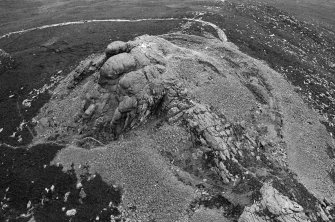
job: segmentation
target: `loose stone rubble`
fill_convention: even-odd
[[[50,101],[36,118],[39,122],[35,128],[37,134],[35,143],[52,140],[89,148],[102,145],[117,139],[124,134],[159,116],[169,125],[179,125],[192,134],[196,144],[213,155],[214,164],[211,169],[220,177],[223,186],[234,187],[248,180],[253,181],[258,189],[250,191],[259,197],[253,199],[254,203],[245,207],[239,218],[239,222],[266,221],[299,222],[323,220],[332,221],[334,213],[332,204],[320,201],[307,192],[286,169],[287,164],[285,146],[285,141],[281,139],[280,125],[283,120],[273,97],[264,80],[256,77],[246,78],[240,75],[235,75],[251,93],[245,96],[252,98],[257,106],[248,108],[256,110],[249,118],[258,124],[254,125],[240,121],[232,122],[231,118],[210,103],[205,103],[198,98],[197,94],[202,85],[214,85],[213,78],[234,78],[227,75],[226,66],[213,55],[218,52],[213,50],[205,54],[196,50],[184,48],[165,39],[173,38],[178,40],[187,39],[191,42],[199,39],[195,37],[169,35],[164,38],[152,36],[142,36],[128,42],[117,41],[109,44],[104,54],[92,55],[82,62],[55,90]],[[178,67],[187,62],[194,65],[194,77]],[[275,188],[276,183],[287,188],[285,195]],[[196,70],[199,63],[204,70]],[[267,127],[266,134],[260,130]],[[202,39],[202,41],[216,41]],[[306,204],[307,199],[312,202]]]

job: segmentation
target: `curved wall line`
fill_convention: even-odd
[[[41,26],[38,27],[11,32],[0,36],[0,39],[6,38],[16,34],[22,34],[33,31],[38,30],[46,29],[48,28],[65,26],[82,24],[89,23],[110,22],[132,22],[153,21],[174,21],[178,20],[191,21],[198,22],[212,27],[216,30],[220,40],[226,42],[227,38],[223,30],[222,30],[216,25],[210,22],[204,21],[200,19],[184,18],[150,18],[146,19],[136,19],[132,20],[124,19],[100,19],[84,20],[69,22],[60,23]]]

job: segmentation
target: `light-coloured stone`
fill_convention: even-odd
[[[72,210],[67,210],[66,212],[66,216],[71,217],[76,215],[77,211],[76,209],[70,209]]]
[[[260,191],[262,197],[260,201],[255,203],[251,206],[245,208],[242,214],[239,219],[239,222],[249,222],[264,221],[268,221],[265,216],[261,216],[260,212],[262,212],[265,210],[271,214],[270,216],[276,218],[277,221],[284,222],[310,222],[310,220],[305,214],[302,207],[299,204],[278,192],[277,190],[272,187],[270,182],[264,184]]]

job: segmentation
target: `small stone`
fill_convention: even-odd
[[[222,179],[223,183],[228,184],[229,182],[229,180],[226,175],[222,170],[220,173],[220,175]]]
[[[80,182],[79,182],[76,184],[76,188],[79,189],[83,187],[82,183]]]
[[[219,135],[220,133],[220,136],[225,137],[228,135],[224,132],[226,131],[220,131]]]
[[[133,109],[135,109],[137,106],[137,101],[135,97],[131,97],[125,96],[121,102],[120,103],[118,107],[118,110],[122,113],[130,111]]]
[[[115,109],[114,114],[112,120],[112,124],[113,124],[120,119],[121,119],[122,115],[120,111],[119,111],[117,107],[116,110]]]
[[[27,204],[27,209],[29,209],[30,208],[32,203],[31,203],[30,199]]]
[[[89,117],[94,113],[96,106],[95,104],[92,104],[86,109],[85,114]]]
[[[227,159],[226,156],[225,156],[223,151],[221,151],[220,150],[219,155],[222,160],[226,160]]]
[[[331,205],[331,200],[329,198],[325,197],[324,199],[324,203],[327,205]]]
[[[181,111],[176,107],[171,107],[173,108],[169,109],[168,114],[168,116],[171,116],[176,114]]]
[[[188,92],[188,90],[186,88],[180,92],[181,97],[182,96],[186,96]]]
[[[67,202],[68,200],[68,198],[70,194],[70,192],[66,192],[68,193],[65,193],[64,198],[64,202]]]
[[[227,129],[231,127],[231,124],[230,123],[226,123],[224,126],[225,129]]]
[[[325,210],[328,212],[332,210],[334,208],[331,206],[327,206]]]
[[[40,119],[39,122],[42,126],[47,127],[49,126],[49,119],[46,117],[44,117]]]
[[[185,113],[181,112],[179,113],[176,115],[175,115],[168,119],[169,124],[170,123],[174,123],[178,121],[184,114]]]
[[[66,211],[66,216],[71,217],[71,216],[75,216],[77,212],[76,209],[73,209]]]
[[[204,138],[200,137],[200,141],[202,145],[206,146],[207,144],[206,140]]]
[[[81,189],[80,194],[79,192],[79,197],[83,199],[87,197],[87,195],[84,190],[85,189]]]
[[[219,147],[220,147],[221,150],[225,152],[228,151],[228,147],[226,143],[222,142],[221,142]],[[229,155],[224,155],[227,157],[230,155],[228,154]]]
[[[219,163],[219,167],[221,171],[222,170],[226,172],[227,170],[223,162],[222,161]]]
[[[328,217],[324,211],[321,206],[317,207],[319,208],[319,212],[318,212],[320,215],[323,221],[329,221],[329,218]]]
[[[189,124],[191,128],[194,128],[199,125],[198,124],[196,121],[189,120]]]

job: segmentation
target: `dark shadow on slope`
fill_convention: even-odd
[[[29,221],[33,214],[36,221],[67,221],[71,218],[72,221],[93,221],[98,215],[101,221],[109,221],[111,216],[120,216],[120,212],[117,208],[121,201],[121,190],[105,183],[102,179],[100,175],[90,175],[87,166],[79,177],[80,181],[73,168],[65,173],[62,166],[50,165],[57,152],[64,147],[51,144],[41,144],[28,149],[14,149],[4,146],[0,147],[1,162],[0,169],[0,196],[1,200],[0,221]],[[76,209],[75,215],[71,216],[66,216],[67,210]]]

